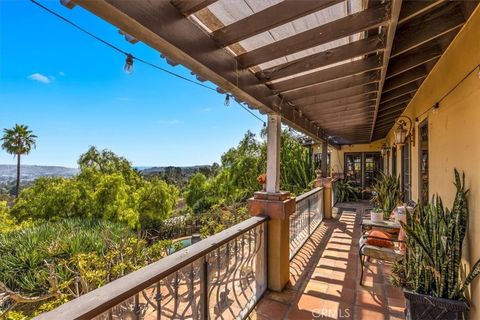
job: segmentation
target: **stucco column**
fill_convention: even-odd
[[[275,291],[281,291],[289,281],[289,217],[295,210],[295,198],[291,197],[289,192],[280,191],[280,150],[281,128],[281,117],[278,115],[269,115],[268,119],[267,138],[267,179],[265,192],[255,192],[254,197],[248,200],[249,211],[252,216],[261,215],[269,216],[267,246],[268,255],[267,259],[268,273],[267,280],[269,289]]]

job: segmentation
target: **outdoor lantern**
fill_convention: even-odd
[[[412,138],[411,139],[413,143],[414,139],[414,129],[412,124],[412,120],[409,117],[405,116],[401,116],[397,121],[398,126],[394,132],[395,136],[395,145],[396,143],[397,147],[401,147],[404,146],[407,138],[408,137]],[[408,120],[408,123],[404,120]]]
[[[407,133],[408,133],[404,126],[405,125],[400,124],[399,125],[395,131],[395,144],[398,146],[403,146],[405,143]]]

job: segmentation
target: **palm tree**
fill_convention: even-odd
[[[21,155],[25,155],[29,154],[32,148],[35,148],[36,144],[36,140],[37,136],[33,134],[31,130],[28,129],[28,126],[16,124],[12,129],[4,129],[4,134],[1,139],[3,142],[1,147],[7,152],[17,157],[17,169],[16,192],[16,198],[19,194],[20,182],[20,162]]]

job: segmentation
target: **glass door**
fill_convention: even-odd
[[[428,121],[426,120],[419,125],[419,198],[422,204],[427,204],[429,200],[429,157],[428,134]]]
[[[347,180],[351,181],[354,186],[359,188],[360,192],[361,199],[370,198],[371,194],[368,190],[372,187],[375,181],[383,167],[382,164],[383,163],[381,155],[379,152],[373,152],[369,153],[345,153],[345,166],[344,171]]]
[[[351,181],[355,187],[362,188],[363,181],[362,176],[362,153],[346,153],[345,156],[345,166],[344,170],[345,174],[347,180]]]
[[[380,153],[365,153],[364,183],[363,189],[368,190],[374,185],[375,181],[378,177],[382,168],[382,159]],[[371,196],[368,193],[367,196]],[[369,193],[371,192],[365,191]]]

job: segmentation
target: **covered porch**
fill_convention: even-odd
[[[130,317],[138,319],[209,319],[310,319],[314,318],[403,319],[404,302],[400,290],[389,285],[389,265],[373,261],[365,274],[365,286],[359,286],[359,222],[369,204],[358,203],[335,206],[335,180],[360,172],[362,188],[368,179],[365,153],[382,154],[378,169],[401,178],[404,200],[423,200],[438,192],[450,204],[455,190],[450,183],[454,168],[459,168],[469,176],[471,218],[466,243],[465,262],[468,266],[480,256],[480,248],[473,246],[479,239],[479,177],[480,147],[478,141],[480,87],[478,67],[480,63],[480,12],[476,1],[292,1],[162,0],[138,2],[117,0],[95,1],[63,1],[70,8],[81,6],[119,28],[131,42],[142,41],[160,52],[171,65],[182,64],[193,72],[199,81],[209,80],[219,87],[216,91],[268,116],[267,190],[255,194],[250,203],[252,218],[147,267],[124,277],[43,315],[38,319],[113,319]],[[280,132],[282,123],[303,133],[321,146],[321,176],[313,193],[296,199],[287,191],[280,190]],[[477,279],[471,290],[471,319],[478,319],[480,298]],[[360,154],[360,168],[347,154]],[[403,141],[399,142],[395,130],[403,129]],[[307,208],[299,202],[307,198]]]

